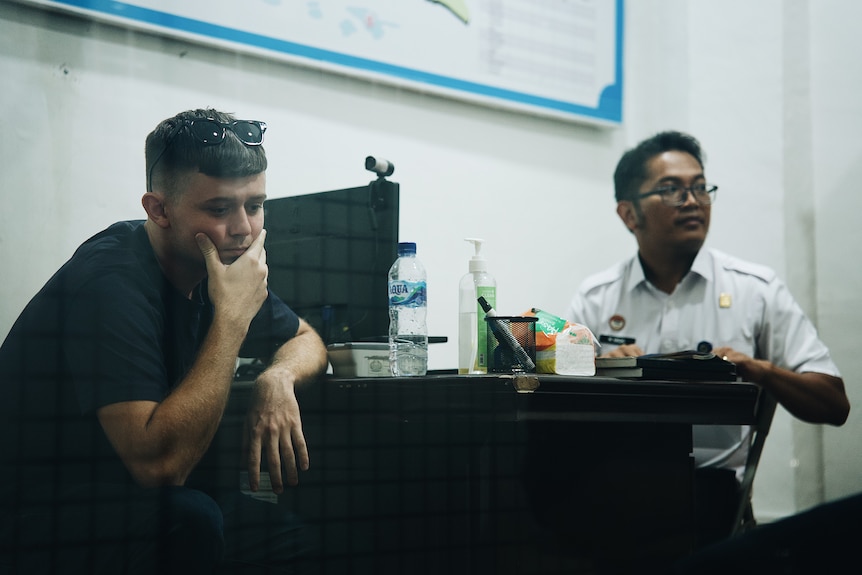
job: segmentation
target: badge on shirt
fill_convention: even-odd
[[[730,293],[722,292],[719,297],[719,308],[731,308],[732,299]]]
[[[613,315],[609,320],[609,327],[614,331],[620,331],[625,327],[626,321],[624,317],[620,315]]]
[[[605,334],[601,334],[599,337],[599,343],[602,344],[606,343],[614,345],[630,345],[635,344],[636,341],[634,337],[617,336]]]

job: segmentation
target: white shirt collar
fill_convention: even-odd
[[[694,274],[698,275],[708,282],[712,282],[714,278],[714,267],[712,254],[709,249],[701,248],[692,264],[690,271],[683,278],[680,283],[686,282]],[[645,276],[644,271],[638,254],[633,257],[624,289],[625,293],[631,291],[642,285],[646,286],[650,285]]]

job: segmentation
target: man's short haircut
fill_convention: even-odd
[[[631,200],[636,197],[643,182],[648,178],[647,163],[654,157],[668,151],[679,151],[687,153],[694,157],[703,169],[703,160],[704,156],[699,143],[693,136],[677,131],[663,131],[641,142],[635,147],[629,150],[623,155],[618,163],[614,174],[615,196],[617,201]]]
[[[232,114],[210,109],[198,109],[182,112],[161,122],[146,138],[145,153],[147,179],[152,177],[148,191],[159,189],[172,197],[180,191],[183,177],[191,173],[198,172],[216,178],[235,178],[251,176],[264,172],[267,168],[267,160],[263,146],[249,146],[243,143],[230,129],[226,130],[225,141],[215,145],[206,145],[196,139],[187,127],[174,131],[184,120],[212,119],[225,124],[237,120]],[[153,168],[153,161],[158,163]]]

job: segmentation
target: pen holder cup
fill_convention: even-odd
[[[487,345],[488,373],[507,373],[526,372],[531,373],[536,371],[536,317],[508,316],[484,317],[488,327]]]

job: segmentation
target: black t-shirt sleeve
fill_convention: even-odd
[[[267,359],[271,357],[274,352],[297,333],[299,326],[299,319],[295,312],[276,295],[270,291],[266,300],[260,310],[251,323],[248,334],[240,352],[240,357]]]
[[[87,282],[74,297],[63,326],[65,346],[63,350],[82,412],[87,413],[112,403],[138,400],[161,401],[168,393],[171,386],[165,364],[163,304],[156,291],[142,290],[140,285],[135,285],[135,277],[119,273],[108,273],[96,277]]]

